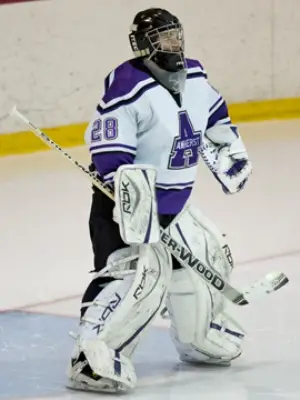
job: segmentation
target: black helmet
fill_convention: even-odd
[[[135,56],[151,59],[161,68],[167,71],[175,72],[185,68],[184,49],[183,27],[178,18],[167,11],[159,8],[151,8],[140,12],[135,16],[129,37],[131,46]]]

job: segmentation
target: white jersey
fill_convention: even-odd
[[[122,64],[109,74],[105,81],[105,93],[97,108],[95,114],[86,131],[85,140],[89,147],[93,162],[103,182],[111,183],[116,169],[121,165],[126,163],[151,164],[157,169],[157,189],[158,209],[160,214],[176,214],[180,212],[189,197],[195,181],[199,157],[199,150],[202,136],[207,129],[217,123],[230,123],[227,107],[221,95],[209,84],[205,71],[198,61],[187,59],[187,77],[184,91],[181,97],[177,97],[155,80],[147,70],[140,65],[138,60],[131,60]]]

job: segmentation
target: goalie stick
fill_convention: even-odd
[[[237,305],[241,306],[246,305],[253,301],[258,299],[279,289],[289,282],[289,280],[286,275],[280,272],[273,272],[269,273],[263,278],[255,282],[245,289],[241,291],[233,287],[227,282],[212,268],[204,263],[196,257],[185,247],[176,242],[162,227],[160,230],[160,238],[161,242],[176,259],[186,268],[191,268],[208,284],[223,294],[228,300]],[[32,132],[50,147],[58,151],[86,175],[92,181],[93,185],[103,192],[107,196],[114,201],[113,192],[103,185],[103,183],[88,170],[74,159],[64,150],[43,132],[27,119],[23,114],[19,112],[15,106],[11,111],[10,115],[22,120],[25,124],[29,126]]]

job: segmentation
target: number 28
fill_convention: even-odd
[[[98,119],[94,121],[91,131],[91,138],[92,142],[96,141],[107,140],[115,140],[118,136],[118,120],[115,118],[110,117],[103,120],[102,119]]]

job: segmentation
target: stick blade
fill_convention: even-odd
[[[243,290],[243,295],[236,299],[234,302],[239,305],[245,305],[258,300],[273,292],[278,290],[287,284],[289,280],[286,275],[280,272],[271,272],[267,274],[264,278],[255,282],[250,286]]]
[[[286,285],[289,281],[288,277],[284,274],[279,272],[270,272],[266,277],[266,278],[269,282],[270,288],[268,292],[266,293],[271,293],[271,292],[279,290],[281,288]]]

